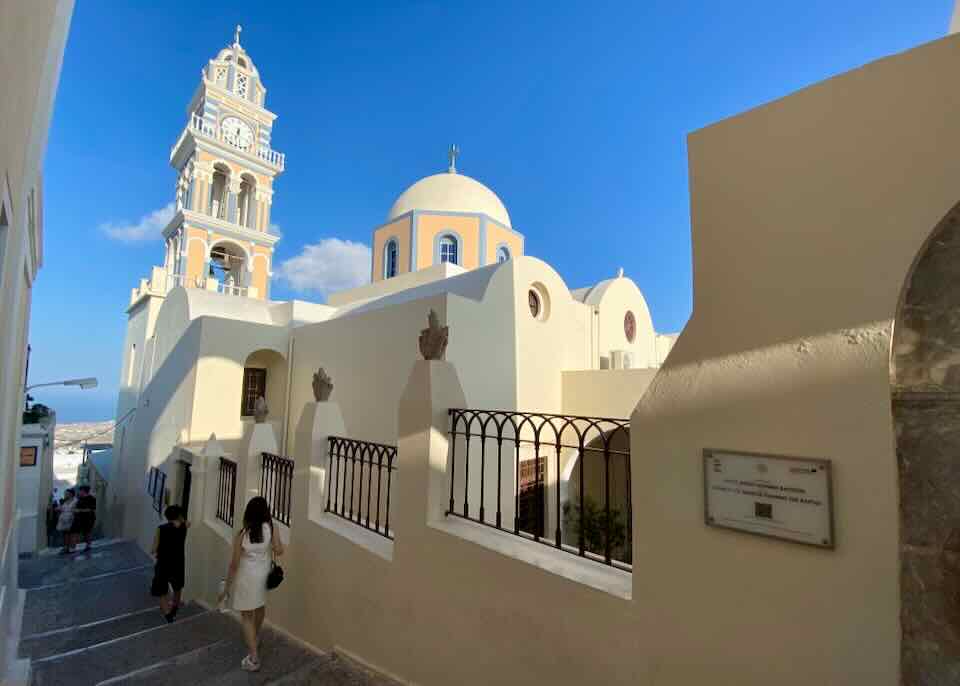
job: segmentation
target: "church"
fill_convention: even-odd
[[[233,42],[209,61],[187,110],[187,121],[169,156],[176,173],[176,212],[166,227],[164,260],[131,291],[121,369],[115,447],[118,477],[108,502],[116,501],[118,534],[143,538],[153,526],[152,514],[132,507],[150,470],[162,472],[173,500],[181,489],[177,466],[182,451],[201,451],[213,435],[226,454],[245,457],[252,449],[255,407],[264,398],[270,435],[256,437],[258,447],[280,455],[292,454],[296,421],[311,396],[311,375],[321,368],[332,378],[348,436],[391,445],[397,442],[397,407],[413,363],[418,359],[417,339],[432,309],[450,333],[445,359],[457,368],[469,407],[627,417],[669,351],[675,337],[655,332],[646,300],[634,282],[620,273],[587,288],[571,289],[550,265],[526,254],[526,241],[495,192],[457,169],[458,147],[450,147],[446,169],[416,181],[387,209],[384,223],[373,229],[370,283],[328,296],[326,303],[271,300],[273,249],[280,238],[269,230],[275,179],[285,170],[286,156],[270,147],[275,114],[266,109],[266,88],[255,62],[241,45],[239,27]]]

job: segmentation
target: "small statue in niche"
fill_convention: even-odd
[[[428,328],[421,331],[419,338],[419,348],[421,353],[425,360],[443,360],[448,342],[449,332],[449,326],[440,327],[438,317],[435,311],[431,309],[428,315]]]
[[[313,376],[312,387],[313,385],[313,392],[316,402],[327,402],[333,390],[333,384],[332,379],[321,366]]]
[[[254,413],[255,423],[264,423],[269,412],[269,409],[264,396],[261,395],[256,399],[254,407]]]

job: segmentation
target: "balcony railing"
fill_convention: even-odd
[[[392,474],[396,469],[397,447],[335,436],[329,436],[328,443],[330,458],[326,510],[358,525],[388,538],[394,538],[390,529],[390,513]]]
[[[217,496],[216,518],[233,529],[237,478],[237,466],[235,462],[222,457],[219,461]]]
[[[269,503],[273,519],[289,526],[291,521],[294,466],[294,460],[264,452],[262,456],[262,465],[260,493]]]
[[[450,409],[451,437],[449,515],[460,517],[539,543],[626,570],[632,569],[632,505],[631,501],[629,419],[570,416],[513,411]]]
[[[213,277],[188,277],[184,275],[170,273],[162,267],[153,267],[150,279],[141,279],[140,283],[137,288],[132,289],[130,302],[131,306],[146,295],[166,295],[175,287],[180,286],[210,291],[232,296],[259,297],[259,290],[253,286],[239,286],[223,283]]]
[[[191,131],[194,135],[224,142],[243,153],[256,157],[271,166],[281,171],[285,168],[285,155],[266,146],[259,145],[254,141],[244,141],[237,137],[219,130],[197,114],[191,114],[187,127],[171,151],[171,158],[175,153],[186,133]]]
[[[217,292],[228,295],[241,296],[247,296],[249,293],[249,288],[218,282],[217,287]]]

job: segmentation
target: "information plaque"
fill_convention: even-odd
[[[829,460],[801,458],[707,449],[704,453],[705,520],[708,526],[724,528],[825,548],[834,549],[834,539],[831,464]]]

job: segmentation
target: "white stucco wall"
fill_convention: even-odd
[[[23,662],[16,659],[16,641],[19,630],[17,614],[21,599],[17,581],[16,484],[23,399],[23,380],[33,283],[43,259],[43,211],[42,166],[65,43],[73,9],[73,0],[39,0],[28,2],[0,2],[0,82],[3,86],[3,96],[0,100],[0,275],[0,371],[0,682],[24,676],[10,671],[23,668]]]

